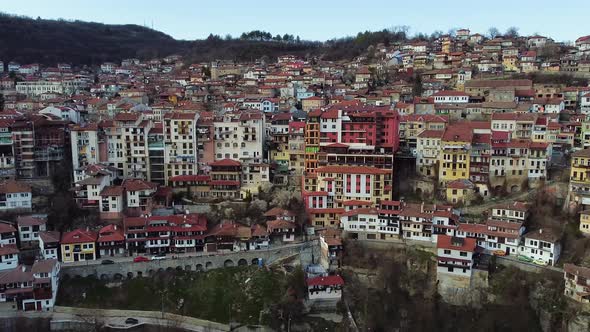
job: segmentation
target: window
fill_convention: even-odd
[[[445,249],[444,252],[444,254],[449,255],[451,254],[451,250]]]

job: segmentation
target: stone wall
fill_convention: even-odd
[[[61,277],[80,277],[95,276],[103,280],[131,278],[139,276],[149,276],[154,274],[159,271],[171,270],[204,271],[224,267],[253,265],[257,265],[260,259],[266,265],[285,258],[300,254],[301,250],[308,250],[317,247],[319,253],[319,245],[316,241],[265,250],[248,251],[240,252],[221,253],[188,257],[184,256],[176,259],[169,258],[162,260],[154,260],[147,262],[116,262],[112,264],[73,265],[63,264],[61,270]]]

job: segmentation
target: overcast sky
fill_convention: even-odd
[[[301,36],[302,39],[320,40],[353,35],[360,31],[377,30],[402,25],[411,27],[410,33],[423,32],[429,34],[436,29],[447,33],[448,29],[463,27],[470,28],[472,32],[484,33],[493,25],[502,32],[512,25],[518,27],[521,34],[529,35],[535,33],[546,35],[560,41],[572,41],[580,36],[590,34],[590,0],[549,1],[545,0],[498,0],[490,1],[466,0],[372,1],[326,0],[322,1],[298,0],[294,1],[220,0],[211,1],[185,0],[154,1],[148,0],[102,0],[98,1],[72,0],[20,0],[14,1],[2,0],[0,11],[33,17],[75,19],[113,24],[134,24],[151,26],[178,39],[196,39],[206,37],[209,33],[238,36],[244,31],[257,30],[270,31],[273,35],[287,33]]]

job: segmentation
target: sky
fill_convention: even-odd
[[[177,39],[196,39],[205,38],[211,33],[223,36],[230,34],[235,37],[246,31],[261,30],[270,32],[274,35],[287,33],[297,35],[306,40],[322,40],[355,35],[360,31],[372,31],[404,25],[410,27],[410,34],[421,32],[429,34],[436,30],[446,32],[454,28],[468,28],[473,32],[486,33],[490,27],[497,27],[502,32],[512,26],[518,27],[521,35],[542,34],[560,41],[572,41],[581,36],[590,34],[590,0],[549,1],[545,0],[497,0],[491,1],[469,0],[413,0],[407,1],[385,0],[374,1],[344,0],[335,1],[301,0],[292,1],[244,0],[217,0],[213,1],[193,0],[103,0],[97,1],[75,0],[1,0],[0,10],[5,13],[52,19],[74,19],[112,24],[132,24],[145,25],[170,35]]]

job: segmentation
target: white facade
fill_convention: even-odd
[[[58,93],[60,94],[64,92],[64,88],[62,82],[56,81],[52,81],[38,80],[36,81],[25,81],[17,82],[16,87],[17,93],[24,94],[28,96],[35,96],[50,92],[53,93]]]
[[[2,195],[0,195],[0,211],[16,210],[21,209],[29,210],[32,206],[32,196],[31,192],[17,192],[15,193],[6,193],[4,199],[2,199]]]
[[[524,245],[520,245],[518,248],[518,254],[528,257],[534,260],[543,262],[546,264],[554,266],[558,260],[560,256],[561,250],[561,245],[558,241],[554,242],[544,241],[536,238],[538,237],[531,238],[529,234],[528,238],[526,233],[524,237]]]
[[[17,249],[9,248],[0,248],[0,271],[2,271],[15,268],[18,266],[18,251]]]
[[[77,169],[83,166],[99,163],[99,151],[97,131],[92,129],[86,130],[79,128],[71,131],[70,138],[71,142],[72,164],[75,174]],[[75,179],[75,181],[79,181],[83,179]]]

